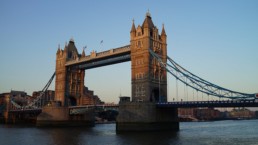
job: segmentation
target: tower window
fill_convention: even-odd
[[[150,36],[153,37],[153,33],[154,32],[150,31]]]
[[[138,48],[142,47],[141,46],[141,41],[138,41]]]

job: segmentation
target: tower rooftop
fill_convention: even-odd
[[[155,27],[152,21],[150,12],[149,11],[146,13],[146,17],[142,25],[143,28],[151,28]]]

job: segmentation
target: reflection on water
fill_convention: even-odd
[[[117,135],[119,140],[119,143],[122,144],[126,144],[149,145],[166,145],[173,144],[173,141],[176,140],[177,140],[177,133],[173,132],[141,132],[135,133],[129,132],[131,133],[120,133]]]
[[[175,145],[190,145],[194,144],[203,145],[231,144],[238,145],[258,145],[258,120],[243,120],[241,121],[227,121],[205,122],[188,122],[180,123],[180,132],[141,132],[135,133],[131,132],[125,133],[121,133],[117,134],[115,130],[115,124],[99,124],[92,128],[37,128],[33,126],[26,126],[0,125],[0,145],[15,145],[19,144],[30,145],[38,144],[36,145]]]
[[[46,128],[41,130],[45,132],[45,133],[49,135],[49,137],[51,140],[50,142],[54,144],[55,145],[71,145],[75,144],[76,145],[83,144],[83,142],[81,142],[81,138],[80,138],[82,133],[85,132],[91,132],[91,128],[58,128]]]

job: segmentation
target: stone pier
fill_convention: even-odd
[[[178,131],[179,129],[179,124],[178,117],[177,108],[157,108],[155,104],[156,103],[148,102],[123,102],[119,104],[119,114],[117,118],[116,127],[117,132],[136,131]]]
[[[60,106],[58,102],[54,103],[53,103],[50,105],[43,107],[42,112],[37,118],[37,120],[36,125],[39,127],[47,127],[52,126],[56,127],[61,126],[65,127],[78,126],[82,127],[85,126],[94,126],[94,110],[89,110],[83,114],[79,115],[70,115],[69,108],[67,107]]]

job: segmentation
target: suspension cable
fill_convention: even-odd
[[[193,102],[194,100],[194,88],[193,90]]]
[[[45,94],[53,80],[55,76],[55,72],[54,72],[50,79],[44,87],[40,93],[40,95],[35,99],[31,102],[25,106],[22,106],[16,103],[13,99],[12,97],[10,100],[11,104],[17,108],[18,109],[23,109],[23,108],[27,109],[31,108],[35,109],[39,108],[38,106],[42,107],[40,106],[42,105],[41,102],[42,96]]]
[[[255,98],[255,94],[250,94],[242,93],[230,90],[211,83],[193,74],[182,67],[173,60],[167,56],[167,58],[170,63],[170,64],[163,62],[159,55],[155,53],[150,49],[150,54],[155,58],[156,58],[163,68],[164,67],[167,71],[167,72],[174,76],[177,79],[186,84],[186,86],[188,86],[196,90],[197,91],[199,91],[208,95],[208,99],[209,99],[209,95],[218,97],[222,98],[237,99],[247,99],[252,100]]]
[[[184,85],[184,96],[185,100],[187,100],[186,97],[186,84],[182,84]]]
[[[199,101],[198,96],[198,90],[196,90],[197,92],[197,101]]]
[[[178,80],[176,78],[176,101],[178,101]]]

